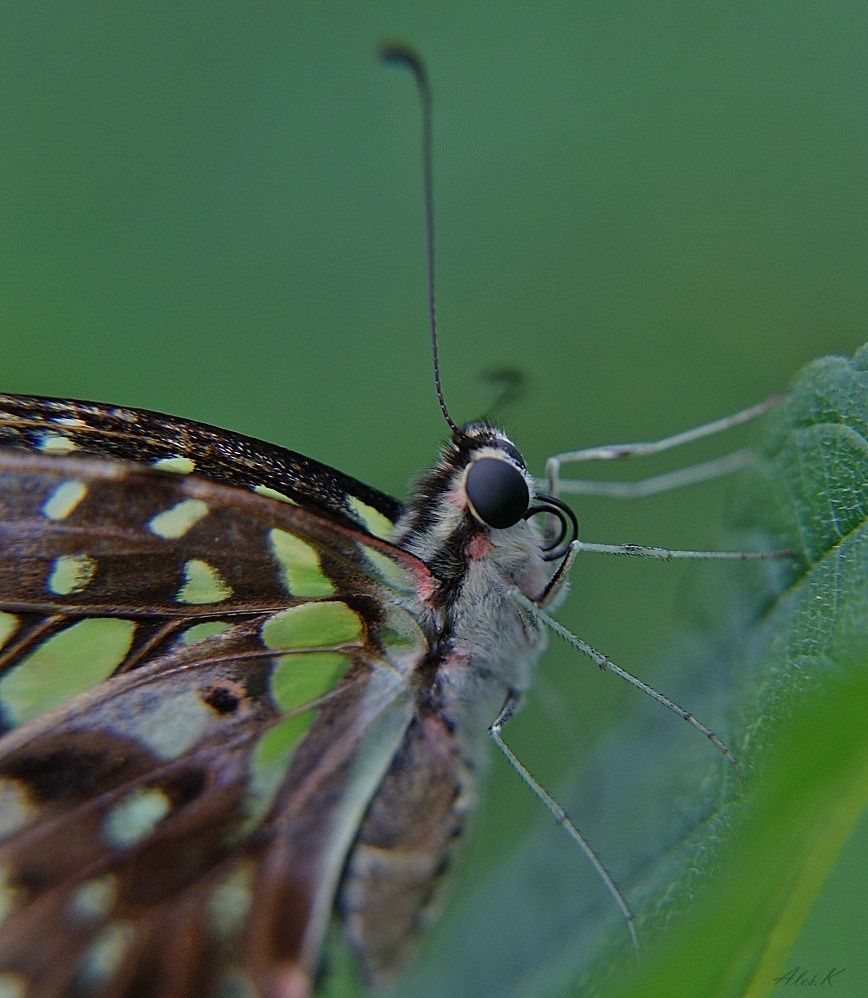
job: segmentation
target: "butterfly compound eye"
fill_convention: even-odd
[[[523,518],[528,509],[529,493],[525,479],[518,469],[506,461],[494,458],[480,458],[471,464],[467,471],[465,489],[473,514],[480,521],[491,528],[502,529],[513,525]]]

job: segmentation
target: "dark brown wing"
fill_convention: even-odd
[[[312,977],[343,862],[364,811],[412,717],[412,671],[428,651],[419,592],[434,588],[426,566],[397,548],[294,505],[232,486],[119,461],[0,448],[0,705],[5,732],[0,742],[0,857],[4,906],[0,935],[0,976],[30,998],[58,995],[201,996],[244,984],[266,995],[303,995]]]

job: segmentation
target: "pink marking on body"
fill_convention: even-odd
[[[444,495],[444,502],[457,509],[462,510],[466,508],[467,504],[467,500],[466,493],[463,487],[458,486],[447,491]]]
[[[474,536],[470,542],[465,547],[465,553],[470,560],[477,561],[482,559],[488,555],[494,546],[487,535],[480,532]]]
[[[312,982],[309,975],[296,965],[290,965],[279,970],[267,992],[269,998],[308,998],[312,988]]]
[[[413,571],[415,592],[420,600],[424,602],[430,602],[440,583],[429,571]]]

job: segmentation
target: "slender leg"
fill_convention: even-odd
[[[588,842],[556,800],[548,793],[519,760],[502,738],[502,729],[513,715],[519,703],[519,696],[511,690],[500,713],[489,729],[492,739],[522,780],[551,813],[557,823],[581,849],[593,868],[605,885],[625,919],[634,949],[638,954],[639,944],[632,913],[624,897],[599,859]]]
[[[553,455],[546,463],[546,486],[551,495],[557,495],[560,490],[571,493],[594,494],[622,498],[640,497],[675,488],[727,474],[749,465],[752,460],[750,452],[745,450],[735,451],[720,458],[635,482],[612,483],[577,480],[560,480],[560,465],[595,460],[614,460],[653,455],[722,432],[760,416],[781,402],[784,396],[774,396],[758,404],[731,415],[656,441],[606,445]]]
[[[511,595],[517,605],[543,624],[550,630],[597,664],[600,669],[611,672],[623,679],[680,717],[705,736],[727,758],[740,780],[741,776],[737,761],[728,746],[709,728],[697,719],[692,713],[614,663],[605,655],[574,634],[553,618],[538,604],[514,589]]]

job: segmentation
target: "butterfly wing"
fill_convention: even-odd
[[[194,473],[210,480],[276,496],[322,514],[330,520],[386,538],[403,510],[401,502],[343,473],[303,455],[242,434],[231,433],[211,425],[151,411],[92,402],[0,393],[0,446],[11,446],[41,453],[86,454],[152,465],[183,474]]]
[[[0,871],[3,875],[0,973],[23,995],[206,995],[240,980],[266,994],[302,995],[309,986],[343,862],[363,813],[412,717],[411,678],[428,647],[419,595],[434,583],[422,562],[360,530],[358,510],[387,519],[390,507],[369,490],[359,496],[300,485],[285,469],[265,485],[293,501],[284,503],[239,487],[249,460],[228,462],[230,484],[77,453],[117,448],[127,437],[67,424],[88,437],[89,447],[57,445],[59,422],[40,429],[30,401],[29,424],[6,413],[5,429],[14,446],[0,449],[0,699],[5,734],[0,742]],[[334,501],[342,516],[320,515]],[[184,456],[148,453],[152,461]]]

